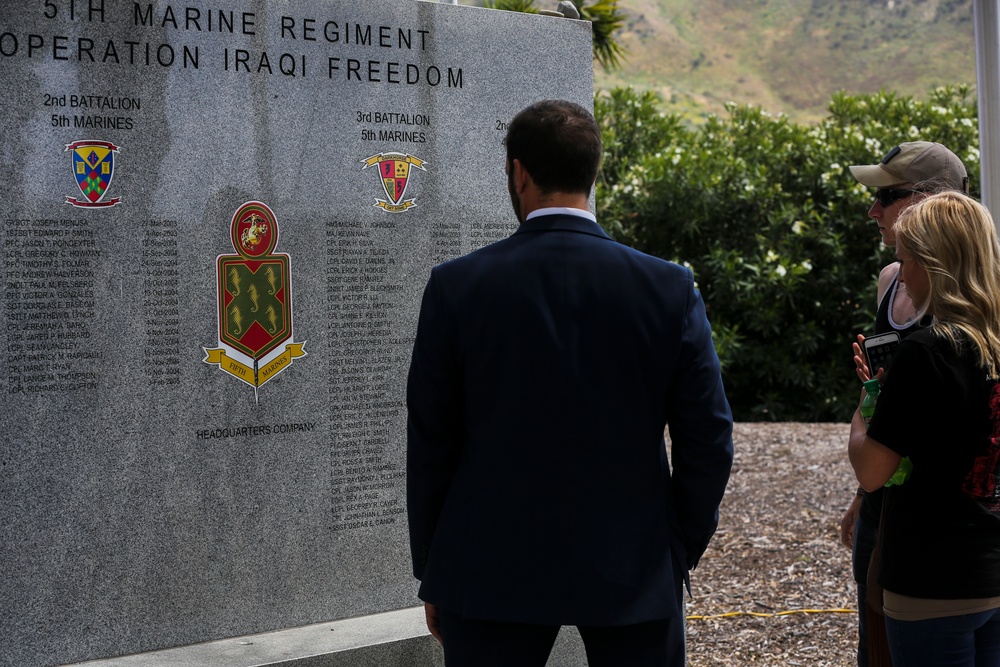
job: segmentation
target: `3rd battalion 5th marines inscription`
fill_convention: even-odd
[[[356,122],[365,125],[386,125],[395,127],[372,129],[365,127],[361,128],[361,139],[367,141],[392,142],[426,143],[429,138],[426,129],[431,127],[431,118],[429,114],[391,112],[383,111],[363,111],[359,110],[356,114]]]

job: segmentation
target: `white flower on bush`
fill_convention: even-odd
[[[802,234],[805,229],[805,226],[800,220],[796,220],[792,225],[791,229],[794,234],[798,235]]]
[[[787,274],[787,270],[784,266],[779,264],[775,267],[775,272],[779,277],[783,277]]]
[[[966,117],[961,119],[961,124],[967,127],[973,127],[973,122],[971,119]]]
[[[830,166],[830,170],[821,174],[820,178],[823,185],[827,185],[833,179],[839,179],[843,172],[842,166],[838,163],[832,163]]]
[[[812,266],[811,262],[808,260],[804,260],[804,261],[800,263],[800,267],[806,271],[807,272],[811,271],[813,267]]]

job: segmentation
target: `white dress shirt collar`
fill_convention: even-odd
[[[596,223],[596,216],[589,211],[581,209],[565,207],[552,207],[546,208],[538,209],[528,214],[525,220],[530,220],[537,217],[551,215],[570,215],[585,218]]]

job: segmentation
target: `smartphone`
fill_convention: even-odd
[[[899,333],[891,332],[885,334],[873,335],[864,339],[863,345],[871,377],[874,378],[879,368],[884,368],[887,373],[893,355],[900,342]]]

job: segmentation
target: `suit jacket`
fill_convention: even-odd
[[[422,599],[471,618],[540,624],[623,625],[679,615],[680,586],[713,535],[732,460],[731,417],[705,311],[689,270],[613,242],[594,221],[558,213],[528,220],[509,238],[434,268],[424,293],[408,380],[407,493],[412,559]],[[671,443],[670,468],[663,433],[668,423]]]

